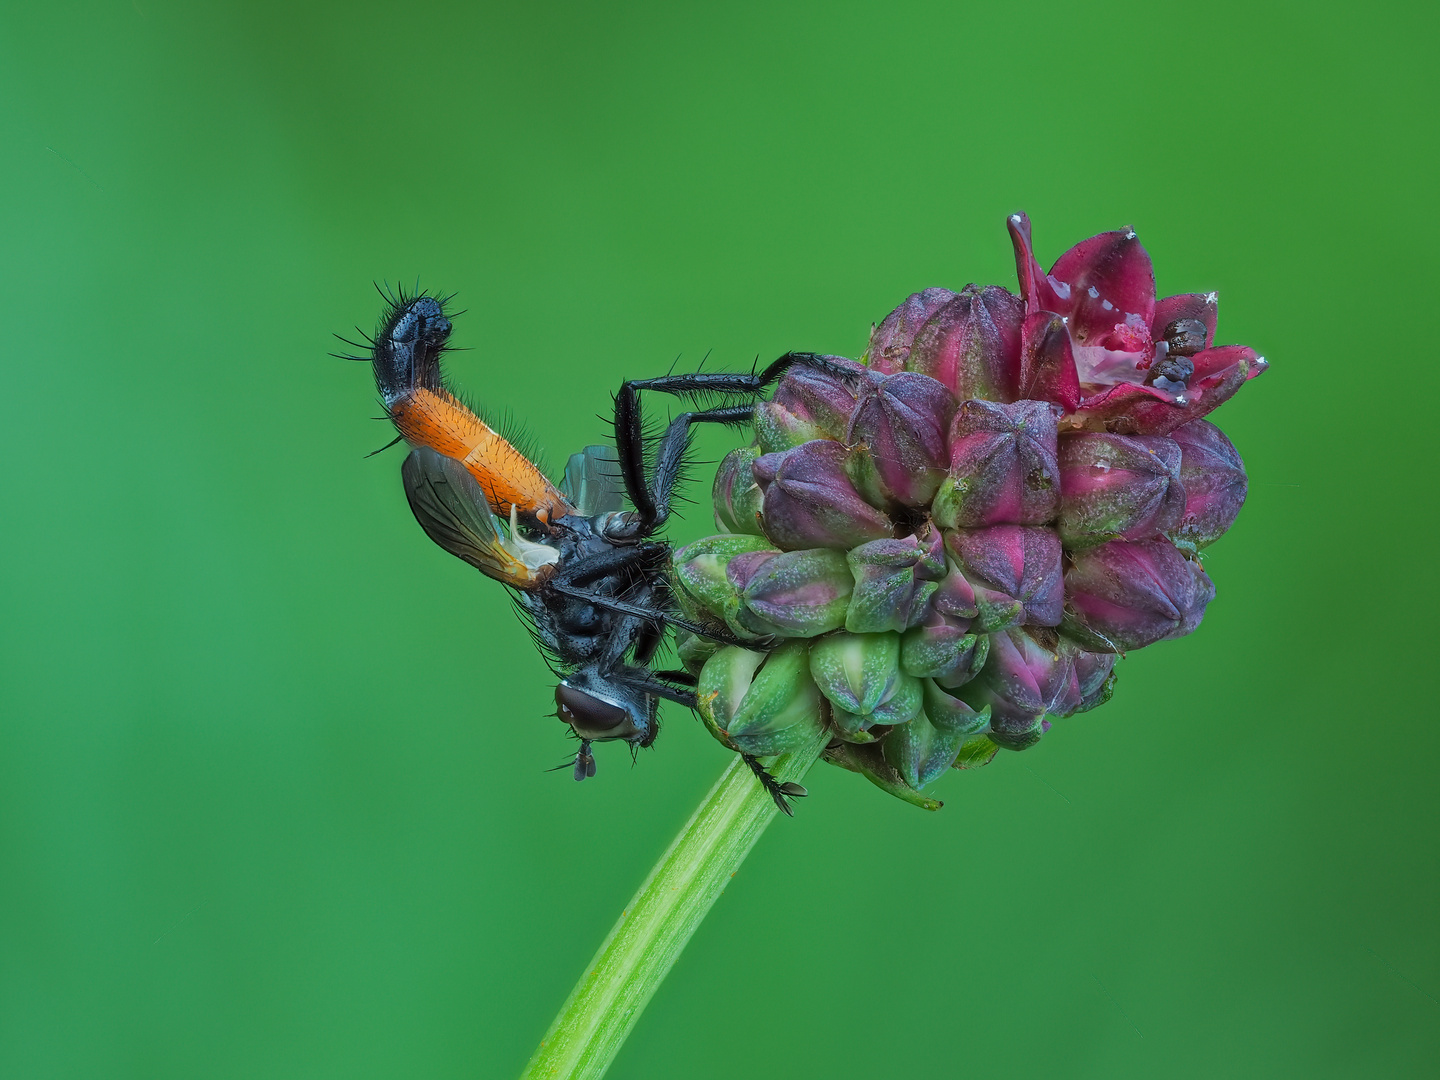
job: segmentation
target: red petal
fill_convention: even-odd
[[[1152,325],[1156,341],[1163,336],[1165,329],[1173,322],[1183,319],[1197,319],[1207,327],[1206,347],[1213,345],[1217,322],[1217,298],[1214,292],[1205,294],[1180,294],[1156,300]]]
[[[1119,351],[1136,351],[1136,340],[1143,335],[1148,341],[1155,310],[1155,291],[1153,267],[1150,258],[1132,230],[1119,230],[1100,234],[1082,242],[1061,256],[1050,272],[1050,279],[1070,285],[1070,330],[1077,344],[1102,346]]]
[[[1082,401],[1076,413],[1080,422],[1100,421],[1105,429],[1125,434],[1165,435],[1193,420],[1201,418],[1227,400],[1246,382],[1266,370],[1269,365],[1250,348],[1241,346],[1226,346],[1201,352],[1192,358],[1196,368],[1183,405],[1174,404],[1164,395],[1150,387],[1126,383],[1111,387]]]
[[[1262,357],[1258,357],[1254,350],[1246,346],[1228,345],[1206,349],[1190,358],[1194,366],[1194,373],[1190,381],[1192,386],[1243,361],[1258,362],[1262,371],[1267,365]],[[1255,370],[1248,378],[1260,372]]]
[[[1080,386],[1069,335],[1063,318],[1054,312],[1038,311],[1026,318],[1022,328],[1020,399],[1053,401],[1067,412],[1074,411],[1081,402]]]
[[[1034,256],[1030,220],[1023,211],[1010,216],[1006,222],[1014,247],[1020,296],[1026,301],[1025,314],[1031,315],[1041,310],[1068,312],[1068,306],[1058,297]]]

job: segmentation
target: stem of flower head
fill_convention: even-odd
[[[581,977],[522,1074],[522,1080],[596,1080],[603,1076],[655,991],[698,926],[764,830],[779,813],[772,799],[737,755],[672,842],[623,912]],[[820,755],[830,736],[819,724],[818,729],[801,748],[768,761],[770,772],[782,783],[801,779]]]

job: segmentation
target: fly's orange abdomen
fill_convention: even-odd
[[[420,387],[398,397],[390,403],[390,414],[397,428],[410,444],[426,446],[463,464],[483,489],[493,512],[502,519],[508,517],[513,504],[521,513],[547,523],[575,512],[537,466],[448,392]]]

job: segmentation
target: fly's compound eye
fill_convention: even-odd
[[[599,741],[608,739],[627,738],[633,728],[628,711],[622,706],[606,701],[577,688],[562,683],[556,686],[555,695],[560,719],[567,723],[583,738]]]

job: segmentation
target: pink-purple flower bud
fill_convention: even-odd
[[[776,401],[757,403],[751,416],[759,451],[766,454],[786,451],[807,442],[828,437],[827,431],[816,422],[798,417]]]
[[[946,476],[949,459],[947,435],[957,402],[946,387],[928,376],[907,371],[880,378],[876,384],[863,388],[845,441],[850,445],[861,444],[865,449],[864,459],[874,471],[877,488],[887,497],[910,507],[927,505]]]
[[[1181,448],[1180,477],[1185,489],[1186,499],[1182,520],[1168,535],[1180,551],[1192,554],[1216,540],[1230,528],[1244,503],[1248,488],[1248,481],[1241,458],[1228,438],[1215,425],[1199,419],[1176,429],[1170,436]]]
[[[1051,709],[1051,715],[1063,718],[1093,709],[1106,702],[1112,697],[1115,679],[1114,668],[1117,657],[1112,653],[1098,653],[1083,651],[1063,638],[1060,643],[1060,649],[1071,652],[1079,698],[1071,707]]]
[[[1063,613],[1064,599],[1060,542],[1052,530],[1037,526],[1001,525],[978,529],[960,529],[946,532],[946,546],[975,592],[980,630],[993,632],[1017,625],[1058,626]]]
[[[1060,476],[1057,460],[1057,407],[1045,401],[1028,400],[1007,404],[975,399],[964,402],[956,413],[949,432],[950,454],[948,476],[935,496],[932,512],[937,523],[947,528],[1009,524],[1040,525],[1054,518],[1059,504]]]
[[[824,437],[839,441],[845,441],[860,390],[878,378],[877,374],[852,360],[836,356],[824,356],[831,363],[854,371],[858,380],[855,389],[828,374],[804,365],[791,366],[777,386],[771,401],[796,421],[812,424],[822,432]]]
[[[1115,541],[1076,555],[1065,577],[1066,613],[1063,631],[1087,650],[1095,652],[1125,652],[1168,638],[1184,636],[1198,626],[1208,602],[1214,597],[1214,587],[1199,565],[1187,559],[1166,539]]]
[[[849,451],[840,443],[818,439],[782,453],[764,455],[756,459],[751,470],[764,493],[763,520],[766,533],[778,547],[792,550],[819,547],[845,550],[871,540],[891,536],[894,530],[888,517],[860,497],[844,468]]]
[[[1021,328],[1025,308],[1021,300],[1000,286],[968,286],[935,312],[916,334],[906,365],[907,370],[928,375],[943,383],[959,400],[978,398],[1000,401],[1015,401],[1018,388]]]
[[[990,708],[990,737],[1003,746],[1021,750],[1037,741],[1045,728],[1044,718],[1048,713],[1067,714],[1082,701],[1072,650],[1063,648],[1053,631],[1033,633],[1019,627],[992,635],[990,655],[980,674],[956,693],[974,709]]]
[[[880,325],[873,329],[866,355],[870,368],[886,374],[907,370],[906,366],[916,334],[927,321],[956,296],[953,291],[943,288],[928,288],[909,297],[890,313]]]
[[[1064,434],[1059,440],[1060,484],[1061,493],[1058,532],[1068,549],[1091,547],[1115,539],[1144,539],[1161,534],[1181,523],[1187,495],[1180,478],[1181,448],[1170,439],[1156,436],[1125,436],[1106,433],[1081,432]]]
[[[947,559],[947,569],[932,600],[934,610],[954,620],[962,621],[967,628],[979,614],[979,605],[974,588],[954,562]]]

